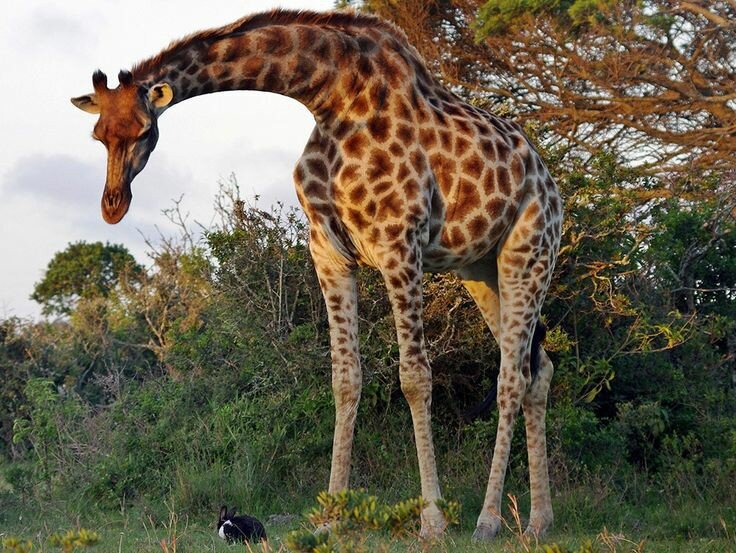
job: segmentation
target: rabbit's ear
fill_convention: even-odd
[[[235,515],[236,511],[236,509],[234,506],[228,513],[227,517],[228,519],[232,519]]]
[[[220,510],[220,512],[219,516],[220,520],[225,520],[227,517],[227,509],[225,505],[223,505]]]

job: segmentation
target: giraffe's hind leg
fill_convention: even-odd
[[[498,273],[495,249],[491,253],[476,262],[457,271],[458,276],[462,279],[463,284],[477,305],[485,321],[489,327],[494,337],[498,342],[500,334],[500,305],[498,285]]]
[[[546,463],[546,444],[544,438],[544,419],[547,392],[553,369],[546,355],[540,349],[540,372],[532,383],[530,366],[532,339],[538,320],[554,261],[555,249],[546,237],[535,232],[526,225],[527,219],[522,211],[514,228],[500,250],[495,260],[485,259],[486,269],[481,272],[477,266],[461,272],[465,284],[478,303],[501,348],[501,362],[498,380],[497,397],[499,418],[492,464],[483,508],[478,519],[474,540],[492,539],[501,527],[501,502],[515,419],[520,408],[524,405],[529,443],[531,493],[533,507],[529,530],[537,534],[544,532],[552,519]]]
[[[529,463],[531,506],[531,511],[526,533],[538,538],[542,537],[553,521],[553,513],[551,501],[546,442],[546,409],[548,392],[553,373],[553,365],[543,348],[539,348],[539,370],[524,398],[522,406],[524,413]]]
[[[539,369],[522,400],[528,447],[531,498],[531,513],[527,532],[540,538],[553,521],[548,472],[545,427],[545,421],[547,396],[553,372],[553,365],[546,353],[540,345],[539,350]],[[495,339],[499,342],[501,323],[501,312],[496,251],[473,264],[457,271],[464,285],[478,306]],[[492,537],[498,529],[493,525],[478,532],[486,537]],[[531,351],[532,356],[537,352]]]

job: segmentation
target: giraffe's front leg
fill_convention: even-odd
[[[440,535],[448,525],[436,502],[441,498],[432,437],[430,408],[432,388],[431,371],[425,349],[422,319],[422,275],[420,253],[417,246],[406,248],[394,249],[388,254],[382,270],[394,316],[400,353],[400,379],[402,391],[408,402],[412,416],[420,473],[422,498],[428,503],[422,513],[421,535],[426,538]]]
[[[327,309],[330,332],[332,367],[332,383],[336,413],[329,492],[336,493],[348,487],[354,429],[362,383],[358,344],[357,290],[355,278],[351,268],[334,255],[329,255],[313,243],[311,250]]]

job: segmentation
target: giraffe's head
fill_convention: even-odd
[[[92,133],[93,138],[103,143],[108,151],[107,174],[101,204],[103,218],[107,223],[114,224],[120,221],[127,212],[132,198],[131,181],[144,167],[158,140],[157,117],[173,98],[173,91],[168,83],[160,83],[146,88],[134,82],[131,72],[121,71],[119,75],[119,86],[113,90],[108,88],[106,75],[98,70],[93,75],[93,93],[73,98],[72,103],[81,110],[100,115]]]

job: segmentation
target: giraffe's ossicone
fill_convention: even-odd
[[[294,173],[297,195],[310,223],[310,249],[327,307],[330,328],[336,419],[329,490],[334,493],[348,486],[352,442],[361,385],[355,269],[360,264],[377,268],[383,276],[395,318],[400,355],[400,382],[412,414],[421,479],[421,493],[427,504],[421,520],[424,535],[440,534],[447,525],[436,503],[441,498],[430,425],[431,371],[425,347],[422,318],[422,276],[424,272],[455,271],[473,296],[501,349],[497,392],[499,421],[485,501],[474,536],[478,539],[492,538],[501,527],[500,508],[514,421],[520,408],[524,410],[530,468],[531,504],[528,532],[540,536],[552,522],[545,436],[545,409],[553,366],[539,343],[538,321],[557,255],[561,234],[562,204],[556,185],[535,149],[517,125],[470,105],[439,85],[399,28],[372,16],[347,12],[313,13],[277,10],[246,17],[226,26],[190,35],[119,75],[119,85],[111,90],[102,72],[93,75],[94,92],[71,100],[78,108],[100,115],[92,134],[108,148],[107,176],[101,211],[107,223],[120,222],[131,204],[131,180],[142,170],[158,139],[157,119],[167,108],[196,95],[239,89],[268,90],[298,99],[314,114],[316,126]]]

